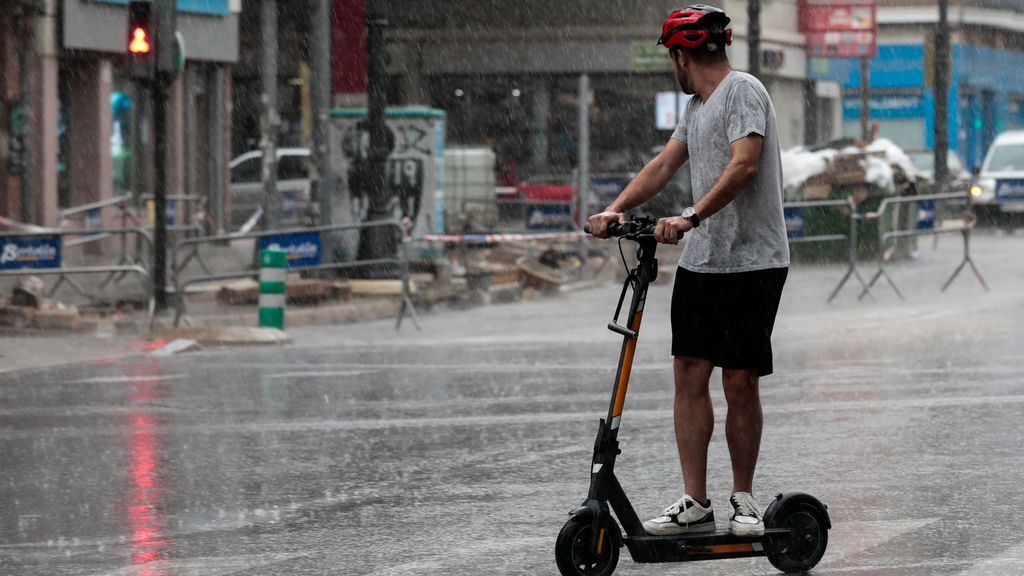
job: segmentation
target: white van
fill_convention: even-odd
[[[311,180],[310,173],[311,151],[304,148],[278,148],[277,153],[277,189],[281,204],[279,210],[281,228],[302,226],[310,224],[312,211],[311,200]],[[229,193],[231,197],[230,220],[232,230],[237,230],[259,207],[262,201],[262,151],[257,150],[246,153],[234,159],[229,163],[230,177]]]
[[[1024,212],[1024,130],[1005,132],[997,136],[986,155],[977,179],[970,192],[975,202],[979,204],[997,206],[1001,212]]]

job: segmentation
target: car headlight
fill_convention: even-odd
[[[979,185],[976,184],[970,187],[970,195],[975,198],[982,196],[985,190]]]

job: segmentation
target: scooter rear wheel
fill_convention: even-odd
[[[591,518],[581,517],[574,517],[565,524],[557,537],[555,553],[556,563],[562,576],[608,576],[612,574],[617,564],[622,540],[618,526],[610,518],[602,523],[603,536],[599,536],[601,540],[598,554],[593,552],[593,524]]]
[[[813,568],[823,556],[828,543],[828,522],[821,509],[807,502],[799,502],[786,507],[777,515],[773,528],[786,528],[792,531],[791,536],[779,538],[773,541],[767,556],[772,565],[781,571],[787,573],[805,572]]]

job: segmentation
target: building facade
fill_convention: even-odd
[[[952,33],[952,61],[947,124],[951,148],[969,168],[979,165],[994,137],[1005,130],[1024,127],[1024,15],[1019,3],[980,0],[976,2],[951,2],[948,18]],[[878,133],[908,150],[931,150],[934,141],[933,36],[938,14],[937,3],[888,0],[879,6],[879,51],[870,63],[870,118]],[[860,137],[860,70],[857,61],[850,59],[811,59],[807,73],[813,78],[839,82],[843,88],[844,131],[847,136]]]
[[[119,194],[143,195],[152,192],[152,133],[147,94],[126,77],[124,66],[127,55],[127,0],[6,0],[0,3],[0,65],[4,71],[0,84],[4,102],[0,123],[4,145],[0,147],[0,160],[5,168],[0,182],[0,214],[15,221],[57,227],[60,209],[108,199]],[[168,132],[168,166],[169,194],[194,194],[208,197],[215,216],[223,208],[230,123],[230,67],[238,58],[238,8],[231,0],[179,0],[178,30],[184,39],[186,66],[170,90]]]
[[[390,93],[395,103],[430,106],[448,112],[449,145],[480,145],[494,147],[509,179],[536,179],[569,174],[576,163],[579,76],[586,73],[590,78],[592,167],[595,172],[618,172],[638,169],[654,147],[665,143],[671,132],[656,125],[657,94],[679,90],[666,49],[655,46],[663,18],[683,4],[672,0],[660,0],[639,3],[625,0],[568,0],[556,3],[534,0],[510,3],[445,0],[385,0],[392,81]],[[807,81],[804,37],[797,31],[796,2],[765,2],[762,9],[762,77],[775,103],[782,146],[787,147],[804,142],[808,109],[805,94],[817,88]],[[746,1],[740,0],[715,1],[731,16],[734,42],[728,52],[734,68],[744,71],[748,66]],[[826,89],[820,99],[830,98]]]

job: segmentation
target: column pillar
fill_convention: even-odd
[[[532,145],[531,164],[532,171],[535,175],[544,174],[549,171],[548,157],[549,141],[548,137],[551,102],[551,86],[549,81],[542,79],[538,79],[533,83],[532,112],[531,130],[532,134],[531,141]]]
[[[55,227],[59,224],[58,191],[58,144],[57,131],[59,119],[58,78],[58,62],[56,56],[41,56],[35,59],[33,69],[33,95],[34,105],[31,136],[33,160],[32,164],[33,172],[30,176],[34,198],[34,223],[47,227]]]
[[[97,60],[79,60],[70,63],[75,72],[69,75],[70,85],[68,105],[69,170],[71,201],[74,206],[105,200],[113,197],[113,167],[110,147],[112,124],[112,113],[110,101],[112,89],[112,72],[110,60],[101,59]],[[115,224],[110,210],[104,212],[106,219],[102,224],[106,226]]]

